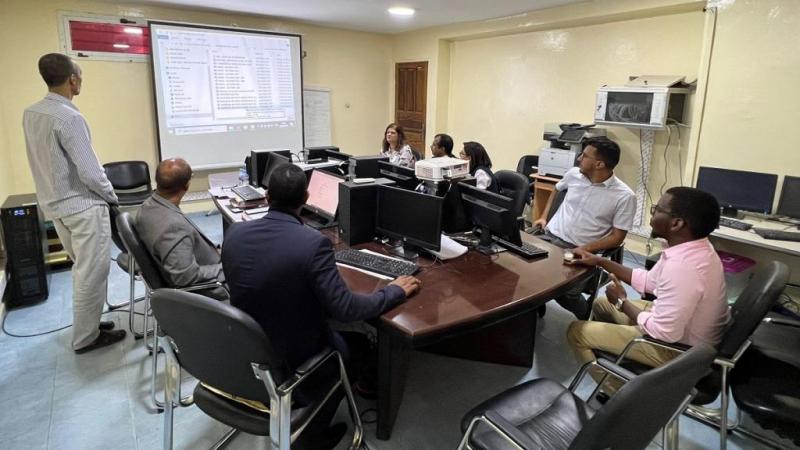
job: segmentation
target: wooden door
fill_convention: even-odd
[[[395,113],[395,122],[404,128],[406,141],[412,148],[424,156],[427,149],[425,143],[427,78],[428,62],[418,62],[400,63],[396,64],[396,90]]]

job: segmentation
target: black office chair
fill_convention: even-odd
[[[538,171],[538,167],[539,155],[523,155],[519,160],[516,171],[524,175],[530,184],[530,175]]]
[[[364,434],[343,361],[339,353],[327,348],[311,358],[295,371],[289,371],[287,361],[277,357],[267,336],[253,318],[237,308],[199,295],[164,288],[152,294],[152,309],[166,337],[162,340],[168,363],[165,372],[165,393],[166,407],[164,427],[164,449],[172,448],[172,413],[180,393],[179,366],[193,374],[199,381],[194,390],[195,405],[213,418],[234,428],[214,448],[226,444],[240,430],[256,435],[270,436],[273,449],[289,450],[290,446],[329,399],[337,399],[336,390],[342,389],[347,399],[350,415],[355,427],[351,449],[359,449]],[[317,371],[323,367],[330,369],[330,380],[320,381],[328,393],[305,403],[293,401],[293,392],[313,375],[322,376]],[[269,408],[265,413],[233,400],[221,393],[260,402]]]
[[[144,300],[145,296],[135,297],[135,283],[137,279],[141,279],[141,275],[138,270],[132,255],[129,254],[118,232],[116,221],[120,213],[119,207],[115,205],[110,205],[109,209],[111,236],[113,243],[117,246],[120,251],[115,260],[119,268],[129,274],[129,299],[118,303],[113,303],[106,299],[106,303],[111,311],[122,307],[129,306],[129,328],[137,339],[142,337],[143,335],[135,331],[134,324],[134,317],[135,313],[133,305],[138,302]]]
[[[123,212],[116,218],[116,224],[119,236],[128,252],[132,257],[145,285],[143,330],[140,334],[131,329],[135,336],[144,336],[149,332],[150,298],[153,291],[164,288],[175,288],[170,286],[161,272],[159,265],[146,248],[139,237],[134,222],[129,213]],[[158,325],[154,323],[152,335],[153,340],[149,347],[152,354],[151,397],[154,407],[158,410],[163,409],[163,403],[156,398],[155,387],[158,352]],[[224,285],[218,282],[193,285],[179,289],[186,291],[200,291],[219,288],[226,289]],[[191,398],[182,400],[186,404],[191,404]]]
[[[500,190],[500,194],[513,199],[514,213],[518,220],[521,229],[524,229],[524,218],[523,214],[525,205],[529,203],[531,194],[528,179],[523,175],[517,172],[508,170],[501,170],[495,173]]]
[[[416,150],[415,151],[412,147],[411,151],[414,157],[415,162],[420,161],[420,160],[424,159],[424,155]]]
[[[729,427],[727,414],[729,401],[729,383],[728,376],[750,344],[752,335],[767,313],[772,308],[784,289],[789,277],[789,269],[783,262],[773,261],[758,271],[745,289],[739,296],[731,309],[731,323],[717,347],[717,353],[714,363],[713,371],[698,382],[697,386],[698,394],[692,401],[692,405],[687,411],[687,415],[720,429],[720,448],[725,449]],[[631,348],[644,343],[670,349],[679,352],[687,351],[685,345],[665,343],[647,335],[630,342],[616,360],[617,363],[637,373],[648,371],[649,367],[624,359]],[[714,409],[698,406],[711,404],[718,397],[720,397],[720,409]],[[595,352],[602,357],[610,356],[601,352]],[[601,380],[597,389],[603,384]]]
[[[124,207],[141,205],[152,194],[151,179],[148,164],[143,161],[122,161],[109,163],[103,165],[107,176],[112,185],[119,200],[119,204]]]
[[[752,343],[731,372],[730,383],[732,396],[740,412],[745,413],[764,429],[770,430],[783,438],[792,440],[796,446],[800,446],[800,366],[800,321],[774,316],[765,319],[752,336]],[[754,431],[746,429],[741,424],[734,430],[776,448],[782,448],[782,444]]]
[[[692,397],[694,383],[707,372],[716,352],[711,346],[700,345],[660,367],[638,376],[604,359],[583,365],[568,389],[552,379],[536,379],[520,384],[482,403],[467,413],[462,420],[461,427],[464,434],[459,449],[497,450],[510,448],[535,449],[613,449],[617,450],[644,449],[654,438],[660,429],[667,427],[677,437],[678,418]],[[590,367],[596,367],[626,382],[604,405],[597,410],[573,392]]]

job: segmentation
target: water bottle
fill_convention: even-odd
[[[239,185],[242,186],[249,184],[249,176],[247,172],[246,168],[240,168],[239,171]]]

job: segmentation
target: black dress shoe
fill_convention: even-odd
[[[115,322],[111,321],[101,321],[98,328],[101,330],[108,331],[113,330],[115,327]]]
[[[81,354],[116,343],[124,339],[127,333],[123,330],[109,331],[101,330],[95,341],[88,345],[79,349],[75,350],[75,354]]]

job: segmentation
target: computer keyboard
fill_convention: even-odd
[[[265,198],[264,194],[255,188],[249,185],[235,186],[231,190],[244,201],[260,200]]]
[[[336,252],[335,257],[337,262],[392,277],[397,277],[403,275],[412,275],[418,271],[419,267],[415,264],[411,262],[398,260],[393,258],[382,256],[353,249],[345,249]]]
[[[529,259],[548,256],[548,251],[545,250],[534,245],[523,242],[521,246],[497,237],[493,237],[493,239],[496,243],[510,251],[524,258]]]
[[[744,231],[748,230],[753,227],[751,224],[737,220],[732,219],[723,217],[720,217],[719,225]]]
[[[796,231],[779,230],[771,229],[757,228],[753,228],[753,231],[763,238],[773,240],[780,240],[787,241],[800,242],[800,232]]]
[[[211,194],[206,190],[202,191],[195,191],[187,192],[182,199],[182,201],[190,202],[192,201],[211,200]]]

